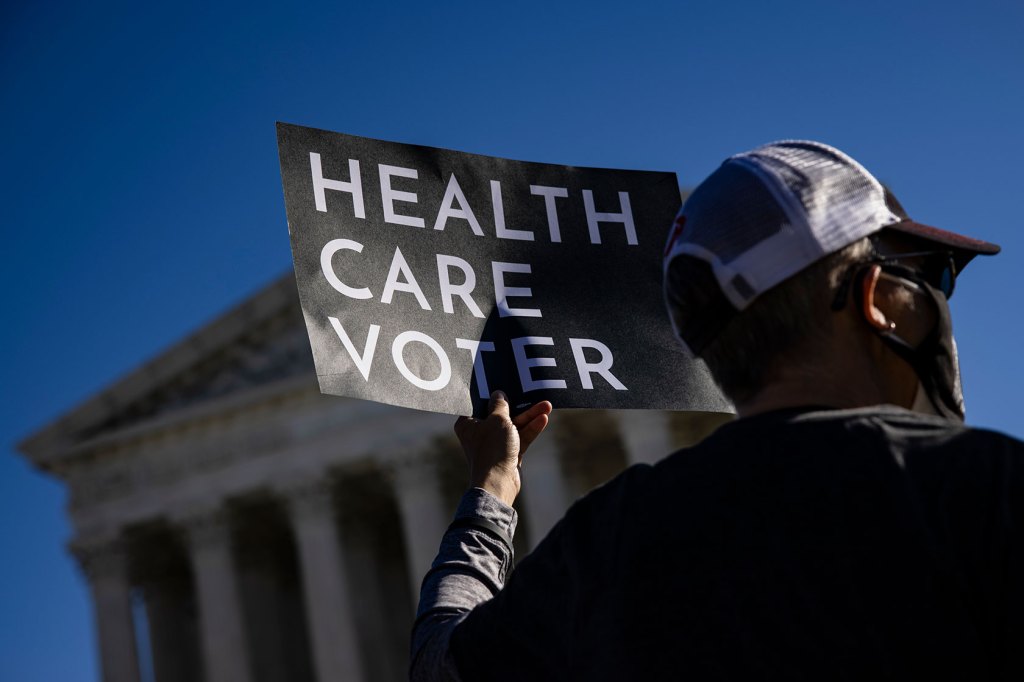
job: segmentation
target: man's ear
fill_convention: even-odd
[[[878,331],[889,332],[895,329],[895,322],[887,318],[883,312],[876,306],[875,299],[878,283],[881,273],[881,267],[875,263],[866,273],[861,282],[862,291],[861,302],[862,313],[867,322]]]

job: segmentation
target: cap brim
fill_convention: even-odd
[[[906,219],[899,222],[888,225],[884,229],[891,229],[915,237],[950,247],[954,252],[954,257],[957,263],[957,269],[960,270],[977,255],[995,255],[1001,251],[1001,247],[995,244]]]

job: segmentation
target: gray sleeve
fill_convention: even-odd
[[[422,583],[418,609],[412,635],[410,679],[415,681],[460,680],[459,675],[449,649],[449,642],[454,629],[474,607],[492,598],[501,590],[513,558],[511,548],[495,533],[476,527],[449,528],[442,539],[439,552]],[[517,512],[481,488],[472,488],[464,494],[455,514],[455,519],[482,519],[498,526],[511,538],[517,523]]]

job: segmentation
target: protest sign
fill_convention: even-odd
[[[449,414],[482,414],[491,389],[506,391],[515,413],[545,398],[558,407],[633,408],[730,411],[702,364],[689,357],[675,340],[665,314],[661,289],[661,258],[666,235],[681,201],[674,173],[599,169],[525,162],[364,138],[281,123],[277,126],[282,179],[298,289],[322,392]]]

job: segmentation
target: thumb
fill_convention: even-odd
[[[504,420],[510,420],[510,410],[506,395],[502,391],[498,390],[491,394],[488,407],[488,416],[493,415],[497,415]]]

